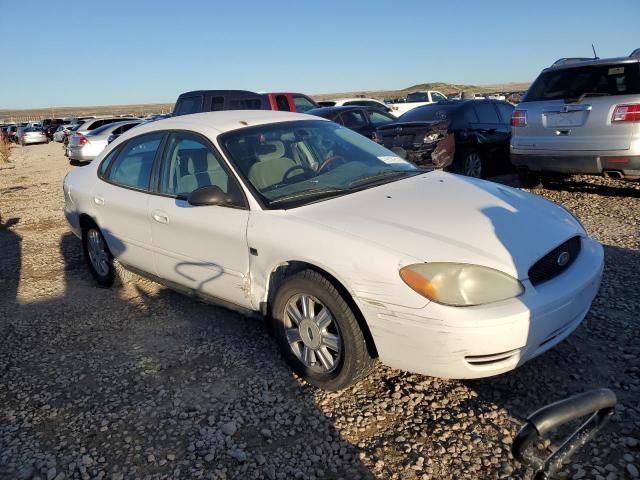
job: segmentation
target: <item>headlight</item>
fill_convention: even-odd
[[[423,143],[432,143],[438,140],[439,136],[439,134],[435,133],[427,134],[429,133],[425,134],[423,141]]]
[[[525,291],[522,285],[517,279],[497,270],[482,266],[456,263],[444,263],[437,262],[408,265],[400,270],[400,276],[405,283],[416,292],[430,300],[441,304],[453,306],[470,306],[487,304],[519,296]]]

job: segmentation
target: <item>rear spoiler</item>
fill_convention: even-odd
[[[556,66],[561,65],[577,63],[581,62],[594,60],[594,58],[580,57],[566,57],[556,60],[552,65],[552,66]]]

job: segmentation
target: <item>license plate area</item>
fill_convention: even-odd
[[[576,127],[583,126],[585,123],[589,113],[588,111],[575,111],[571,112],[543,112],[543,123],[545,127],[553,128],[562,127]]]

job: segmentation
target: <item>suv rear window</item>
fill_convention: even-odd
[[[201,94],[196,96],[179,98],[178,103],[175,108],[174,113],[176,115],[180,115],[201,112],[202,108],[203,97]]]
[[[621,63],[578,67],[544,72],[538,77],[529,90],[524,101],[535,101],[560,99],[571,100],[576,100],[583,96],[608,96],[640,94],[640,69],[638,63]]]

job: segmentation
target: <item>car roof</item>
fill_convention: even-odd
[[[215,136],[226,132],[259,125],[305,120],[310,121],[326,121],[321,118],[306,114],[290,112],[265,110],[230,110],[224,111],[206,112],[182,115],[163,119],[152,122],[142,124],[134,129],[130,130],[116,140],[118,143],[131,137],[144,133],[166,130],[190,130]]]
[[[213,89],[211,90],[196,90],[192,91],[184,92],[179,95],[179,98],[185,96],[202,95],[213,94],[224,95],[233,94],[252,95],[256,96],[260,95],[255,92],[244,90],[219,90]]]
[[[587,66],[593,66],[613,64],[628,63],[630,64],[635,63],[640,63],[640,58],[634,57],[613,57],[615,58],[595,59],[591,59],[583,61],[573,61],[555,64],[543,70],[544,71],[551,71],[575,68]]]

